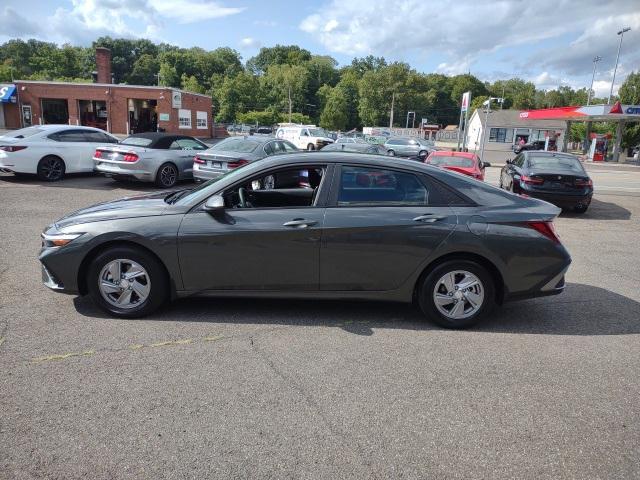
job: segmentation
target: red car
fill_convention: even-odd
[[[470,176],[479,180],[484,181],[485,172],[485,168],[491,165],[487,162],[482,162],[476,154],[467,152],[441,151],[434,151],[426,158],[425,163],[437,166]]]

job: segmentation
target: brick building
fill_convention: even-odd
[[[201,137],[211,137],[212,103],[210,96],[166,87],[111,84],[110,51],[100,47],[96,51],[97,74],[95,83],[77,83],[17,80],[12,84],[0,85],[0,101],[0,128],[19,128],[40,124],[64,124],[94,126],[115,134],[124,134],[154,131],[163,131]]]

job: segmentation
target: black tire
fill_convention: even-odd
[[[475,262],[468,260],[450,260],[438,265],[425,276],[423,277],[422,284],[418,286],[418,303],[422,311],[428,319],[445,328],[456,329],[466,328],[476,324],[488,315],[495,305],[495,286],[492,277],[484,267]],[[481,283],[484,293],[482,304],[475,313],[465,318],[459,319],[453,319],[440,312],[436,306],[434,298],[435,285],[445,274],[456,271],[466,271],[476,276]]]
[[[167,275],[163,267],[156,258],[144,250],[134,247],[123,246],[110,248],[99,254],[91,263],[88,269],[86,280],[89,294],[94,302],[102,309],[111,315],[122,318],[137,318],[145,316],[158,309],[167,300],[169,291]],[[134,261],[145,269],[150,279],[150,289],[146,300],[138,306],[126,309],[117,307],[104,300],[99,288],[100,274],[103,268],[109,263],[117,259],[125,259]]]
[[[159,167],[156,176],[155,182],[158,187],[163,188],[172,188],[177,184],[179,176],[178,169],[173,163],[167,162]]]
[[[387,155],[390,156],[395,156],[395,151],[391,149],[387,151]]]
[[[49,155],[42,158],[39,162],[37,168],[37,177],[41,180],[51,182],[62,180],[65,174],[66,168],[64,161],[60,157],[53,155]]]
[[[575,213],[580,214],[585,214],[589,207],[589,204],[585,205],[583,205],[575,206],[573,210]]]
[[[315,146],[311,143],[307,145],[307,150],[310,151],[311,151],[315,150]]]
[[[421,150],[420,152],[419,150],[418,156],[417,154],[419,160],[420,158],[421,157],[426,157],[428,154],[429,153],[425,150]]]

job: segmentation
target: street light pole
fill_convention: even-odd
[[[588,93],[587,106],[590,105],[590,102],[593,89],[593,85],[596,71],[596,66],[599,61],[603,58],[599,56],[595,56],[593,60],[593,70],[591,84],[590,88]]]
[[[488,117],[490,110],[492,100],[496,100],[500,102],[504,100],[502,99],[504,98],[490,97],[482,105],[486,104],[485,123],[483,133],[481,147],[480,157],[481,161],[485,161],[483,156],[487,135],[487,131],[489,130],[488,121]]]
[[[624,34],[632,29],[629,27],[625,27],[616,34],[620,36],[619,48],[618,46],[615,67],[614,66],[613,78],[611,84],[610,92],[607,104],[610,104],[611,99],[614,86],[616,73],[618,64],[621,47]]]

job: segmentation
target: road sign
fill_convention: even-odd
[[[470,99],[471,92],[469,91],[464,93],[462,97],[461,109],[462,113],[467,111],[469,107]]]

